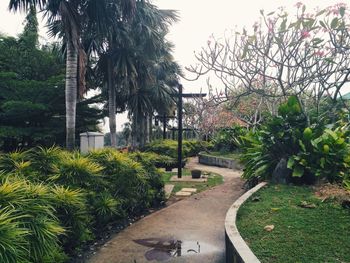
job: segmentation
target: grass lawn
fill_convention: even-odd
[[[279,186],[268,186],[254,195],[253,199],[260,199],[253,201],[251,197],[238,211],[237,224],[240,233],[254,253],[262,262],[279,262],[283,263],[294,262],[308,263],[333,262],[350,262],[350,210],[344,208],[332,201],[327,201],[323,202],[314,195],[313,189],[308,187],[286,186],[277,185]],[[304,208],[299,205],[305,200],[308,204],[315,204],[317,208]],[[264,230],[265,225],[274,225],[275,228],[270,232]]]
[[[183,188],[196,188],[198,193],[199,192],[200,192],[220,184],[223,183],[223,179],[220,175],[212,173],[208,173],[208,175],[206,175],[208,178],[207,182],[202,182],[204,183],[198,182],[170,182],[170,178],[175,175],[177,175],[177,171],[173,172],[165,172],[163,176],[163,181],[164,179],[165,184],[173,184],[174,188],[172,192],[172,195],[177,192],[181,190]],[[183,176],[191,176],[191,174],[190,170],[184,168],[183,172]],[[203,175],[203,170],[202,173]]]
[[[224,153],[220,152],[211,152],[206,154],[219,157],[227,158],[230,159],[239,160],[239,153],[235,152]]]

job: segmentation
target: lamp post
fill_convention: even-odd
[[[177,93],[178,99],[178,104],[177,102],[178,110],[178,178],[182,178],[182,158],[183,160],[182,151],[182,136],[183,128],[182,124],[183,108],[183,98],[202,98],[206,96],[206,94],[202,93],[195,93],[183,94],[183,88],[182,84],[179,84],[178,87],[178,95]]]

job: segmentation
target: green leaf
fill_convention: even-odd
[[[338,25],[339,20],[336,16],[331,22],[331,27],[332,29],[336,29]]]
[[[323,28],[327,29],[327,28],[326,24],[322,21],[319,22],[320,24]]]
[[[293,170],[293,172],[292,176],[295,177],[302,177],[304,173],[304,168],[301,166],[297,165]]]
[[[325,164],[325,159],[323,156],[320,160],[320,167],[323,168],[324,168]]]
[[[315,15],[318,16],[319,16],[325,13],[326,12],[325,8],[324,10],[322,10]]]
[[[245,58],[248,52],[248,44],[246,44],[244,48],[243,53],[241,57],[243,60]]]
[[[287,19],[284,19],[280,26],[280,31],[285,31],[286,29],[286,25]]]
[[[339,8],[339,12],[342,18],[345,14],[345,10],[346,10],[344,6],[342,6]]]
[[[294,165],[295,161],[293,156],[292,156],[288,159],[287,168],[292,169]]]
[[[306,152],[306,148],[304,144],[301,140],[299,140],[299,144],[303,151]]]
[[[328,134],[336,141],[338,138],[337,134],[333,131],[329,129],[325,129],[325,131],[324,132]]]
[[[319,43],[323,42],[323,39],[319,38],[314,38],[312,41],[314,45],[321,44]]]

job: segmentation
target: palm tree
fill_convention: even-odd
[[[10,10],[22,10],[27,12],[34,6],[44,11],[48,19],[49,28],[52,35],[58,35],[64,38],[66,46],[66,114],[66,147],[70,150],[74,149],[75,143],[76,103],[77,101],[78,88],[81,97],[85,91],[85,71],[87,60],[87,56],[82,46],[81,42],[84,33],[91,36],[95,34],[99,35],[108,33],[110,23],[112,18],[116,24],[118,17],[113,17],[116,9],[120,10],[127,17],[128,12],[133,9],[133,4],[135,0],[73,0],[69,1],[63,0],[10,0],[9,6]]]
[[[66,63],[66,140],[66,147],[70,150],[74,148],[75,142],[75,123],[78,79],[77,75],[78,65],[78,54],[80,47],[80,15],[79,11],[81,4],[79,0],[72,1],[56,0],[10,0],[9,8],[16,11],[20,10],[29,11],[34,5],[40,9],[45,11],[48,18],[49,23],[54,23],[58,21],[61,23],[62,28],[66,41],[66,52],[67,56]]]
[[[150,117],[159,105],[160,100],[166,104],[171,103],[171,88],[163,82],[159,73],[164,66],[163,61],[174,62],[171,53],[171,46],[165,39],[170,24],[178,19],[175,11],[169,10],[160,10],[148,2],[140,1],[137,4],[130,35],[132,36],[133,43],[134,57],[133,67],[136,71],[135,78],[132,82],[133,88],[129,90],[128,103],[129,115],[132,120],[133,147],[136,148],[145,144],[149,139],[149,132],[151,125],[149,122]]]

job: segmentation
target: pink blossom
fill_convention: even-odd
[[[307,38],[311,36],[310,32],[306,30],[302,30],[301,35],[302,38]]]
[[[324,56],[325,52],[320,50],[318,51],[317,52],[316,50],[315,55],[320,57]]]

